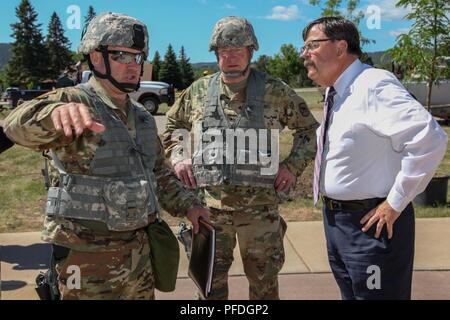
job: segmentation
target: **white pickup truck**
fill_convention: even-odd
[[[130,94],[130,97],[135,100],[142,104],[151,114],[156,114],[161,103],[167,103],[168,106],[172,106],[175,101],[175,95],[173,86],[168,84],[164,82],[150,81],[141,81],[139,90]],[[82,84],[88,81],[92,74],[91,71],[87,70],[82,73]]]

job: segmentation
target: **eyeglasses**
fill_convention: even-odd
[[[306,52],[310,52],[315,50],[319,47],[320,43],[319,45],[320,42],[329,41],[333,41],[336,39],[327,38],[325,39],[320,39],[312,40],[303,46],[300,50],[300,54],[302,54]]]
[[[111,59],[116,62],[123,64],[129,64],[134,60],[138,65],[142,64],[145,60],[145,54],[143,53],[133,53],[125,51],[111,50],[106,51],[111,55]]]

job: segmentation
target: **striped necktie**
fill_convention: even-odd
[[[314,205],[316,206],[319,196],[320,177],[321,167],[324,145],[326,138],[326,133],[328,129],[329,122],[332,106],[333,108],[334,97],[336,93],[334,87],[330,87],[328,91],[327,97],[324,106],[324,112],[323,121],[320,132],[320,136],[318,141],[316,157],[315,156],[314,177],[313,189],[314,195]]]

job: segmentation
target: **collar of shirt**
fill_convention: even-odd
[[[119,107],[117,103],[112,99],[111,99],[109,95],[100,83],[95,77],[91,77],[89,81],[89,83],[100,98],[107,106],[114,110],[122,112],[126,117],[128,110],[130,110],[130,107],[131,101],[128,95],[127,96],[126,105],[125,103],[125,108]]]
[[[346,91],[350,89],[350,86],[356,77],[364,70],[364,66],[359,59],[356,59],[352,64],[347,67],[345,71],[341,74],[335,82],[333,86],[335,88],[336,92],[339,97],[343,97]],[[327,89],[327,93],[328,95],[329,88]]]

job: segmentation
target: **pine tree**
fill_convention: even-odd
[[[160,55],[158,51],[156,51],[152,62],[152,81],[159,81],[159,75],[161,67],[161,62]]]
[[[41,25],[37,23],[37,14],[31,5],[29,0],[22,0],[18,7],[16,7],[16,16],[20,21],[11,25],[13,32],[11,36],[16,39],[12,46],[12,56],[6,69],[7,82],[10,84],[31,86],[31,84],[35,85],[49,76],[48,53],[43,40],[43,36],[40,29]]]
[[[96,15],[96,13],[93,7],[93,6],[90,5],[88,9],[88,12],[86,17],[85,18],[85,24],[88,24]]]
[[[164,58],[164,62],[162,63],[159,75],[159,80],[171,84],[173,84],[175,88],[179,89],[182,87],[182,83],[180,73],[179,67],[176,55],[170,43]]]
[[[51,16],[51,20],[48,27],[48,32],[46,40],[46,46],[49,54],[49,58],[50,72],[54,79],[60,74],[61,70],[62,71],[71,65],[71,60],[70,43],[67,37],[65,37],[63,28],[60,20],[55,11]]]
[[[195,78],[192,66],[189,61],[191,60],[186,56],[185,51],[183,46],[182,45],[180,53],[179,66],[180,71],[181,83],[182,85],[180,89],[184,89],[191,85]]]

